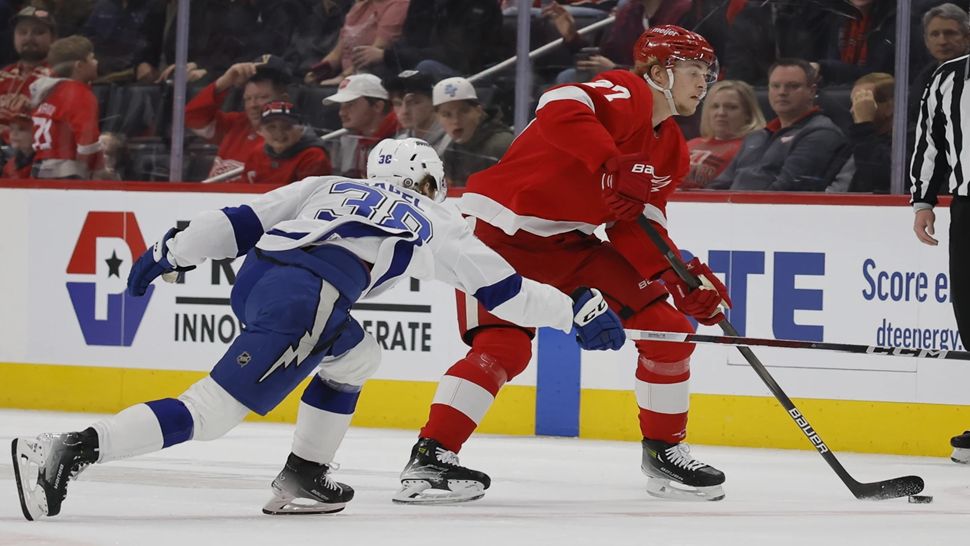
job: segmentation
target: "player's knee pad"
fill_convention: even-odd
[[[694,349],[694,344],[686,343],[651,341],[635,341],[640,357],[640,365],[652,371],[666,375],[677,375],[687,370],[689,361]],[[694,328],[685,316],[665,302],[656,302],[630,318],[623,323],[625,327],[635,329],[668,331],[673,332],[694,333]]]
[[[319,367],[318,374],[324,381],[353,386],[361,386],[378,370],[382,355],[380,346],[370,334],[365,333],[357,344],[339,356],[324,358]]]
[[[215,439],[220,437],[240,423],[250,410],[234,398],[223,388],[213,380],[211,376],[207,376],[191,386],[177,398],[189,411],[192,417],[194,425],[192,439],[205,441]]]
[[[465,360],[481,367],[486,374],[495,377],[499,386],[512,379],[522,372],[530,362],[532,343],[528,335],[522,329],[496,327],[483,329],[476,334],[473,340],[472,348]]]

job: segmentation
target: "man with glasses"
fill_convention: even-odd
[[[749,134],[742,143],[741,149],[728,167],[709,187],[713,189],[785,191],[824,191],[842,165],[829,165],[832,159],[846,142],[842,132],[815,104],[817,74],[809,63],[800,59],[779,59],[769,70],[769,102],[777,117],[769,122],[764,129]]]

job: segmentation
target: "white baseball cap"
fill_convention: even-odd
[[[453,77],[442,80],[435,85],[433,89],[433,105],[436,106],[449,102],[461,100],[468,100],[479,101],[477,94],[473,85],[467,79],[460,77]]]
[[[346,77],[340,84],[337,93],[322,100],[324,104],[335,103],[345,103],[363,97],[369,97],[379,99],[388,100],[389,96],[387,91],[382,85],[380,78],[371,74],[357,74]]]

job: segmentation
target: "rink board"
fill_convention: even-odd
[[[0,312],[0,406],[108,412],[148,399],[173,396],[204,374],[223,354],[239,327],[227,304],[239,263],[206,264],[188,275],[184,284],[157,283],[147,298],[129,298],[122,294],[131,260],[175,222],[188,220],[199,211],[238,204],[252,198],[252,187],[230,185],[185,191],[186,185],[91,184],[90,189],[4,188],[0,182],[0,213],[3,301]],[[735,306],[730,319],[741,332],[751,336],[933,348],[960,347],[949,303],[946,269],[947,208],[938,209],[940,248],[921,246],[911,233],[912,213],[900,198],[843,199],[825,206],[816,197],[723,195],[687,196],[669,206],[671,234],[687,254],[699,255],[727,280]],[[775,349],[757,349],[762,361],[832,447],[870,452],[939,455],[947,453],[946,438],[970,424],[970,365],[951,362]],[[615,439],[637,439],[636,405],[631,389],[636,356],[631,343],[619,353],[580,353],[567,338],[550,331],[541,334],[532,366],[501,393],[480,430],[512,434],[553,434]],[[440,283],[403,281],[391,292],[360,307],[354,315],[385,347],[382,368],[365,389],[354,423],[363,426],[418,428],[424,421],[438,376],[467,350],[456,334],[454,291]],[[699,346],[693,360],[690,439],[698,443],[803,448],[808,445],[744,360],[731,347]],[[267,418],[291,422],[295,415],[295,395]]]

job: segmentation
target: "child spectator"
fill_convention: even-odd
[[[452,141],[437,120],[432,100],[433,83],[430,77],[418,71],[408,70],[389,80],[385,86],[388,92],[394,112],[401,127],[395,138],[419,138],[431,145],[439,156],[443,156],[446,147]]]
[[[101,145],[99,141],[99,113],[97,100],[89,85],[97,77],[98,64],[91,41],[81,36],[76,35],[54,41],[47,56],[53,77],[42,77],[31,85],[34,136],[33,147],[35,152],[33,177],[47,179],[87,179],[102,166]]]
[[[446,179],[451,187],[463,187],[470,175],[494,165],[506,152],[514,139],[514,134],[508,126],[502,123],[498,111],[486,111],[479,101],[475,89],[469,81],[460,77],[453,77],[438,82],[433,89],[433,102],[438,119],[452,140],[446,149],[443,159]]]
[[[729,165],[738,151],[744,138],[751,132],[762,129],[766,122],[751,86],[744,82],[733,80],[724,80],[713,85],[707,95],[702,108],[700,131],[702,135],[687,142],[690,153],[691,168],[680,189],[703,189]]]
[[[214,82],[203,89],[186,106],[186,126],[196,134],[219,146],[217,155],[208,176],[213,177],[241,167],[253,152],[262,148],[263,139],[258,132],[263,106],[274,101],[287,100],[287,86],[289,73],[282,59],[268,54],[256,61],[235,64]],[[244,112],[222,112],[221,107],[233,87],[243,87]],[[228,181],[239,181],[243,179],[241,174]]]
[[[34,154],[32,145],[33,139],[33,125],[29,116],[21,115],[12,120],[9,126],[10,132],[10,142],[12,155],[7,160],[4,165],[1,178],[10,179],[23,179],[30,178]]]
[[[332,174],[332,167],[322,142],[303,122],[291,103],[283,101],[276,101],[263,106],[259,131],[265,142],[263,147],[253,152],[245,164],[245,171],[248,182],[282,185],[301,180],[310,176],[323,176]]]
[[[894,78],[890,74],[877,72],[864,75],[856,81],[851,92],[853,124],[849,127],[847,136],[849,145],[847,152],[849,156],[842,170],[834,182],[825,190],[829,192],[860,192],[889,193],[891,177],[891,154],[894,99]]]

